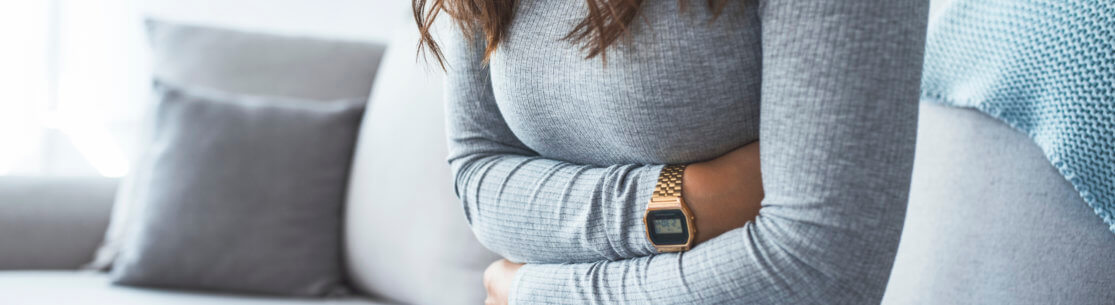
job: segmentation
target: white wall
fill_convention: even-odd
[[[373,41],[387,41],[396,29],[403,26],[414,26],[410,15],[410,0],[147,0],[142,2],[142,10],[150,16],[184,22],[231,27],[242,29],[280,33]]]

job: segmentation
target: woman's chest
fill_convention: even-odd
[[[758,25],[748,14],[723,15],[713,23],[696,12],[686,15],[658,4],[646,7],[646,23],[635,22],[629,39],[608,50],[605,58],[586,59],[578,46],[561,39],[571,27],[561,23],[577,16],[536,15],[537,9],[525,4],[507,42],[495,54],[490,65],[493,90],[502,115],[510,128],[522,142],[543,156],[583,164],[654,163],[692,162],[712,158],[758,138],[759,94],[761,66]]]

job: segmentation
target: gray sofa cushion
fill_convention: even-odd
[[[74,269],[89,261],[107,226],[112,203],[119,179],[96,177],[0,176],[0,270],[21,269]]]
[[[290,97],[318,100],[328,100],[366,97],[371,88],[384,45],[375,43],[336,41],[254,33],[149,20],[147,24],[151,43],[154,73],[158,78],[176,83],[204,87],[239,94]],[[134,170],[123,182],[112,214],[112,219],[103,243],[89,267],[95,269],[108,269],[118,252],[122,238],[131,227],[128,219],[135,174]],[[141,143],[149,142],[145,136]]]
[[[882,304],[889,305],[946,304],[1115,304],[1115,240],[1105,224],[1050,162],[1037,144],[1026,134],[976,109],[952,107],[928,100],[921,103],[917,144],[907,214],[899,248]]]
[[[0,272],[0,299],[4,305],[46,305],[69,304],[104,305],[195,305],[199,304],[210,305],[383,305],[385,304],[358,297],[321,299],[274,297],[252,295],[220,294],[120,286],[111,285],[109,277],[101,273],[64,271],[23,271],[19,272]]]
[[[498,258],[479,244],[469,229],[461,206],[453,192],[450,170],[446,161],[447,151],[442,98],[442,71],[415,62],[415,42],[417,37],[413,29],[408,29],[392,41],[383,62],[360,134],[354,159],[346,209],[345,250],[352,284],[366,293],[406,304],[482,304],[485,296],[481,280],[484,268]]]
[[[156,86],[161,100],[157,107],[153,141],[143,164],[139,164],[133,197],[136,228],[129,231],[112,273],[115,282],[122,284],[306,296],[319,296],[340,292],[342,288],[341,250],[341,211],[354,143],[364,104],[362,99],[326,103],[287,98],[234,95],[216,91],[161,84]]]

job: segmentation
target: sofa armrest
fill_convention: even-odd
[[[12,177],[0,176],[0,270],[27,269],[76,269],[92,260],[93,254],[103,239],[110,217],[117,185],[118,179],[94,177]]]

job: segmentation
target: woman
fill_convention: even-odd
[[[923,82],[923,104],[909,211],[902,241],[884,304],[1115,304],[1115,234],[1115,119],[1115,3],[1098,0],[958,0],[933,3],[941,11],[933,16],[929,30]]]
[[[880,302],[894,257],[905,212],[913,156],[919,78],[927,10],[925,1],[723,1],[700,2],[601,0],[573,1],[434,1],[427,10],[424,1],[416,0],[413,6],[427,46],[447,70],[450,162],[456,176],[456,189],[478,240],[508,259],[494,263],[485,276],[491,304],[770,304],[863,304]],[[684,252],[659,253],[643,221],[664,166],[674,173],[683,163],[681,193],[695,217],[696,246]],[[439,12],[456,21],[436,42],[428,34]]]

